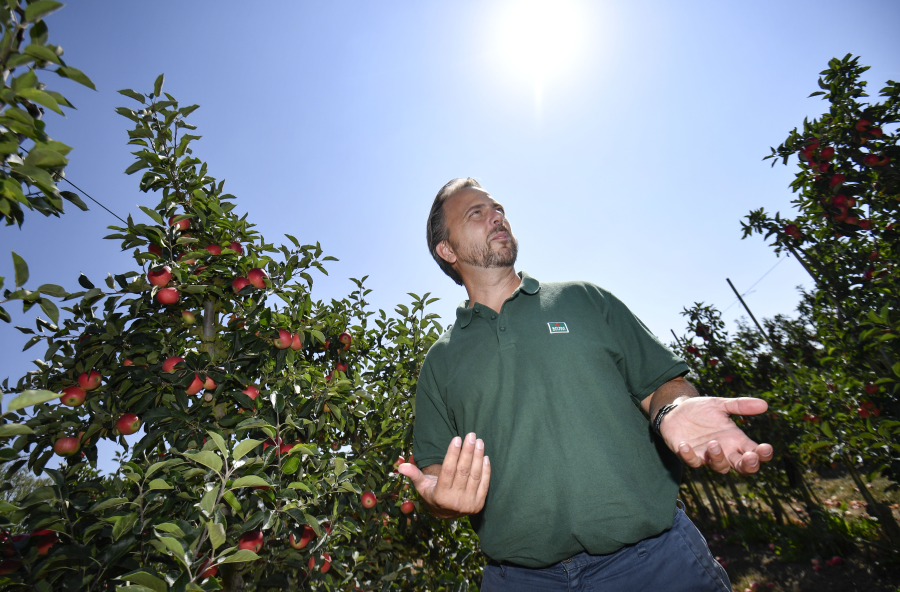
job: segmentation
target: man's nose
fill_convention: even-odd
[[[504,213],[498,210],[493,210],[491,221],[491,224],[497,226],[502,226],[505,219]]]

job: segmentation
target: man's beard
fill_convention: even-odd
[[[495,268],[512,267],[516,261],[518,249],[518,244],[516,239],[508,229],[502,229],[497,232],[505,232],[509,237],[509,242],[508,249],[502,249],[498,251],[493,250],[490,245],[491,238],[489,238],[487,243],[479,246],[463,249],[451,242],[450,246],[457,255],[458,261],[474,267],[487,268]],[[496,231],[492,236],[497,235]]]

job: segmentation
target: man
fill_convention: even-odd
[[[689,368],[667,348],[611,293],[586,282],[542,283],[513,269],[518,247],[504,210],[473,178],[451,180],[435,197],[428,222],[428,247],[439,266],[469,293],[453,324],[429,351],[418,379],[413,453],[421,468],[403,463],[398,471],[410,478],[430,512],[441,518],[468,516],[490,561],[483,574],[482,591],[711,591],[732,590],[727,575],[710,553],[701,535],[676,503],[682,461],[695,468],[705,464],[719,472],[755,473],[772,455],[772,446],[753,442],[731,420],[729,414],[758,415],[768,407],[762,399],[701,397],[683,377]]]

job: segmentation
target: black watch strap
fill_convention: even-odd
[[[662,420],[665,416],[674,409],[678,405],[675,403],[669,403],[671,404],[664,405],[657,413],[652,423],[652,428],[654,432],[661,436],[660,428]]]

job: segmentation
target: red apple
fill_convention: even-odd
[[[258,388],[253,385],[248,385],[242,392],[252,399],[254,400],[260,395]]]
[[[877,166],[879,161],[879,157],[874,154],[869,154],[864,157],[863,162],[866,166]]]
[[[260,289],[264,289],[266,287],[265,280],[268,276],[264,270],[259,268],[252,268],[248,273],[248,278],[250,283],[255,287]]]
[[[405,500],[401,505],[400,509],[403,514],[408,514],[414,511],[415,507],[414,503],[409,500]]]
[[[249,280],[244,277],[238,277],[233,280],[232,284],[232,288],[235,293],[237,293],[246,286],[250,284]]]
[[[242,245],[238,242],[234,241],[229,244],[229,248],[233,251],[238,254],[243,254],[243,249]]]
[[[345,373],[347,373],[348,369],[348,366],[342,362],[338,362],[335,367],[336,370]]]
[[[164,305],[169,305],[177,303],[180,297],[179,292],[176,288],[170,287],[166,287],[157,292],[156,297],[157,301]]]
[[[190,226],[190,219],[186,218],[177,222],[174,221],[177,216],[172,216],[169,220],[169,226],[178,225],[179,230],[183,231],[187,230]]]
[[[864,389],[869,395],[874,394],[878,392],[879,391],[879,387],[877,385],[873,384],[869,384],[865,385]]]
[[[823,173],[827,172],[830,166],[827,162],[822,162],[824,163],[819,164],[817,168],[818,168],[818,171]]]
[[[38,555],[46,555],[51,547],[58,541],[58,536],[56,532],[48,529],[42,529],[31,532],[31,540],[38,550]]]
[[[206,251],[215,256],[221,255],[221,247],[217,245],[209,245],[205,247]]]
[[[192,265],[196,263],[196,259],[184,259],[186,253],[183,253],[178,256],[178,261],[183,263],[187,265]]]
[[[709,360],[709,365],[711,366],[715,366],[718,364],[718,360],[714,358]]]
[[[126,413],[121,416],[116,423],[116,427],[119,433],[123,435],[129,435],[138,431],[141,425],[140,419],[134,413]]]
[[[196,318],[195,314],[191,311],[182,311],[182,317],[185,324],[192,325],[196,322]]]
[[[249,531],[240,536],[238,548],[242,550],[247,549],[252,551],[257,554],[263,545],[263,533],[260,531]]]
[[[204,388],[207,390],[214,390],[217,386],[213,379],[211,377],[207,376],[206,380],[204,382]]]
[[[330,555],[326,553],[322,554],[323,563],[320,569],[321,573],[327,573],[331,566],[331,562],[330,564],[331,559]]]
[[[0,564],[0,575],[7,575],[14,572],[21,566],[21,562],[16,560],[10,559],[4,559]]]
[[[865,119],[861,119],[856,123],[855,128],[857,131],[865,131],[867,127],[871,125],[871,122]]]
[[[75,386],[70,386],[63,390],[63,395],[59,398],[62,404],[72,407],[76,407],[82,405],[86,396],[86,392],[82,388]]]
[[[374,507],[377,503],[376,497],[373,492],[367,491],[362,494],[361,498],[361,502],[362,506],[368,509]]]
[[[822,149],[820,153],[820,157],[825,160],[829,160],[834,157],[835,151],[833,147],[827,147]]]
[[[302,333],[293,334],[291,342],[291,349],[296,351],[302,349],[303,343]]]
[[[148,247],[148,252],[149,252],[158,256],[162,256],[162,249],[163,248],[158,245],[151,243]]]
[[[173,372],[176,366],[184,362],[184,358],[177,356],[167,358],[162,365],[162,371],[169,373]]]
[[[131,366],[135,366],[134,365],[133,361],[129,358],[127,358],[123,361],[122,365],[127,367]]]
[[[274,345],[279,349],[285,349],[291,346],[292,342],[292,336],[290,332],[284,329],[278,329],[279,337],[274,340]]]
[[[189,395],[193,395],[198,393],[204,386],[204,381],[200,379],[199,375],[195,373],[194,378],[190,385],[186,388],[185,392]]]
[[[80,446],[78,438],[74,437],[65,437],[55,441],[53,448],[55,453],[61,456],[66,457],[73,455],[79,451]]]
[[[315,537],[315,533],[312,528],[305,525],[303,531],[298,541],[293,533],[290,536],[289,543],[295,549],[303,549],[309,543],[311,539]]]
[[[818,138],[813,137],[806,139],[806,147],[814,149],[816,149],[819,147],[820,141]]]
[[[101,383],[101,376],[99,372],[93,370],[88,373],[83,373],[79,376],[78,381],[79,386],[84,390],[87,391],[93,390],[99,387]]]
[[[211,560],[207,559],[201,568],[201,578],[204,579],[208,578],[213,577],[218,574],[218,566],[210,566]]]
[[[352,342],[352,336],[347,332],[343,332],[338,336],[338,341],[344,345],[344,350],[348,349]]]
[[[858,223],[859,227],[863,230],[870,230],[871,228],[871,223],[869,219],[860,219]]]
[[[170,268],[168,266],[148,271],[147,276],[149,283],[155,286],[163,287],[167,285],[171,279],[172,276]]]
[[[845,182],[845,175],[838,173],[833,175],[832,176],[830,182],[830,187],[834,187],[841,184]]]

